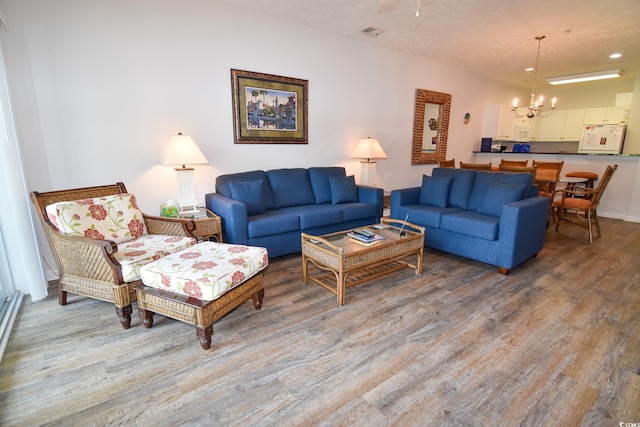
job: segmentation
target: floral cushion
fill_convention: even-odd
[[[143,266],[140,270],[142,282],[147,286],[170,291],[198,299],[211,301],[216,299],[231,289],[239,285],[263,269],[268,265],[268,254],[266,248],[210,242],[202,242],[188,249],[175,253]]]
[[[119,244],[118,249],[114,256],[121,265],[122,269],[123,278],[125,282],[132,282],[140,279],[140,268],[144,265],[168,255],[175,253],[192,246],[198,243],[196,239],[189,237],[158,235],[146,234],[130,241]]]
[[[112,240],[118,243],[129,241],[137,237],[147,234],[146,226],[141,212],[138,208],[134,195],[126,193],[96,198],[61,202],[46,206],[48,218],[61,232],[69,235],[82,236],[91,238]]]

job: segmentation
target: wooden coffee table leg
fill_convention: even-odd
[[[141,307],[138,307],[138,310],[139,316],[142,321],[144,327],[147,328],[151,328],[153,325],[153,319],[154,313],[150,311],[148,311]]]
[[[345,297],[346,291],[345,276],[341,269],[339,273],[336,277],[337,279],[337,302],[339,306],[343,306],[345,303],[346,295]]]
[[[211,343],[211,337],[213,333],[213,325],[208,325],[210,326],[205,327],[198,325],[196,325],[197,336],[200,342],[201,346],[204,350],[209,350]]]

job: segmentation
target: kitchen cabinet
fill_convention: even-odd
[[[617,124],[627,119],[628,111],[629,107],[602,107],[600,108],[591,108],[585,109],[584,124]]]
[[[581,138],[582,128],[584,121],[585,109],[573,109],[571,110],[560,110],[554,111],[549,115],[543,117],[537,116],[538,124],[533,140],[538,141],[579,141]]]
[[[483,136],[492,138],[498,140],[514,140],[514,133],[516,122],[516,118],[511,110],[511,107],[503,104],[499,104],[495,105],[488,105],[485,110]]]

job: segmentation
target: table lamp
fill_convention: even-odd
[[[369,137],[365,139],[361,139],[350,157],[362,159],[361,162],[361,185],[376,187],[376,159],[388,159],[378,140]]]
[[[175,168],[177,174],[178,184],[178,209],[181,214],[198,212],[197,205],[198,205],[195,193],[194,170],[192,167],[186,167],[186,165],[193,165],[208,164],[208,161],[190,136],[179,133],[176,135],[172,136],[164,154],[162,161],[162,165],[182,165]]]

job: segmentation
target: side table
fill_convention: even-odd
[[[214,238],[218,243],[222,243],[222,233],[221,218],[217,215],[209,210],[205,207],[198,207],[199,213],[178,214],[180,218],[190,219],[194,221],[196,225],[194,232],[195,237],[201,242]]]

